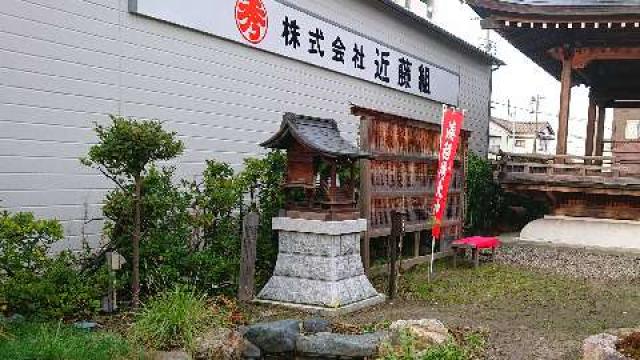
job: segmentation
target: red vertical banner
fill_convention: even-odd
[[[434,218],[434,224],[432,230],[433,237],[437,239],[440,237],[442,221],[446,210],[448,194],[453,172],[453,167],[460,141],[460,134],[464,118],[464,113],[453,108],[444,108],[441,135],[438,169],[435,182],[435,188],[434,201],[432,211]]]

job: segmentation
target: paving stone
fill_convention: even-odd
[[[299,336],[296,343],[296,351],[303,354],[321,357],[323,356],[330,357],[372,357],[377,354],[379,346],[387,337],[385,333],[378,333],[359,335],[347,335],[328,333],[319,333],[315,335],[307,336]]]
[[[266,353],[284,353],[291,352],[295,350],[296,339],[300,333],[300,323],[296,320],[282,320],[273,322],[256,324],[248,327],[244,336],[250,342]]]
[[[324,319],[309,319],[304,321],[303,322],[303,333],[307,334],[326,333],[331,332],[331,326],[330,322]]]

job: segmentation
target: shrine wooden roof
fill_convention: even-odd
[[[640,0],[612,0],[606,1],[582,0],[469,0],[468,4],[483,18],[482,23],[483,28],[495,30],[515,47],[558,80],[561,72],[561,62],[549,52],[554,49],[597,49],[604,52],[611,51],[624,51],[630,53],[628,59],[594,61],[587,66],[574,71],[573,78],[574,85],[583,84],[592,87],[596,96],[600,98],[623,100],[640,100],[640,85],[632,79],[640,79],[640,18]]]
[[[555,18],[570,18],[587,17],[591,18],[602,17],[610,18],[614,16],[628,17],[634,14],[640,14],[640,0],[530,0],[471,0],[467,2],[482,15],[499,12],[505,14],[517,14],[531,16],[545,16]]]
[[[368,157],[369,155],[362,152],[350,142],[341,136],[337,123],[334,119],[326,119],[301,115],[290,113],[286,113],[283,118],[279,131],[269,139],[260,145],[267,148],[282,149],[289,149],[293,142],[297,142],[315,151],[324,156],[334,158],[348,158],[355,159]]]

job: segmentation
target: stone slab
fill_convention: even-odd
[[[287,231],[279,231],[279,253],[297,254],[317,256],[324,256],[331,257],[360,254],[360,233],[356,233],[344,235],[331,235],[325,234],[303,233]]]
[[[321,357],[338,357],[361,358],[366,358],[375,356],[381,343],[386,339],[387,335],[383,333],[375,333],[360,335],[348,335],[328,333],[319,333],[319,334],[308,336],[299,336],[296,342],[296,351],[303,354]]]
[[[272,218],[272,229],[277,230],[295,232],[320,234],[339,235],[363,232],[367,230],[367,220],[365,219],[338,221],[329,221],[315,220],[297,219],[285,217]]]
[[[342,280],[364,274],[364,269],[361,260],[360,255],[356,255],[329,257],[280,253],[277,260],[274,275],[278,276],[317,280],[334,281]]]
[[[336,317],[362,310],[362,309],[377,305],[385,302],[386,298],[384,295],[378,294],[377,296],[344,306],[336,308],[330,308],[319,306],[291,303],[267,300],[257,298],[253,302],[260,304],[275,306],[280,306],[307,312],[323,316],[332,317]]]
[[[547,243],[570,246],[576,246],[593,248],[614,249],[640,250],[640,221],[626,221],[606,219],[581,218],[558,216],[547,216],[543,219],[536,220],[526,225],[520,235],[520,241]]]
[[[345,306],[366,299],[374,297],[378,294],[369,281],[367,277],[363,275],[338,281],[328,281],[287,277],[274,275],[268,282],[259,294],[258,298],[289,303],[327,307],[331,308]]]

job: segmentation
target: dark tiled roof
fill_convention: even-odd
[[[472,6],[481,16],[487,16],[491,12],[499,12],[519,14],[554,16],[579,16],[583,15],[588,16],[605,16],[628,15],[640,13],[640,0],[468,0],[468,4]]]
[[[283,117],[282,123],[278,133],[273,136],[268,140],[260,145],[269,148],[285,149],[290,146],[291,140],[295,140],[304,145],[326,156],[335,157],[362,158],[369,155],[362,152],[350,142],[342,137],[335,120],[312,117],[290,113],[286,113]]]
[[[515,134],[526,135],[533,135],[542,131],[546,129],[549,129],[551,135],[555,135],[554,130],[548,122],[539,122],[536,124],[535,122],[531,122],[511,121],[503,119],[493,117],[492,121],[509,132],[513,132],[515,130]]]
[[[528,5],[551,6],[627,6],[640,5],[640,0],[500,0],[505,3],[524,4]]]

